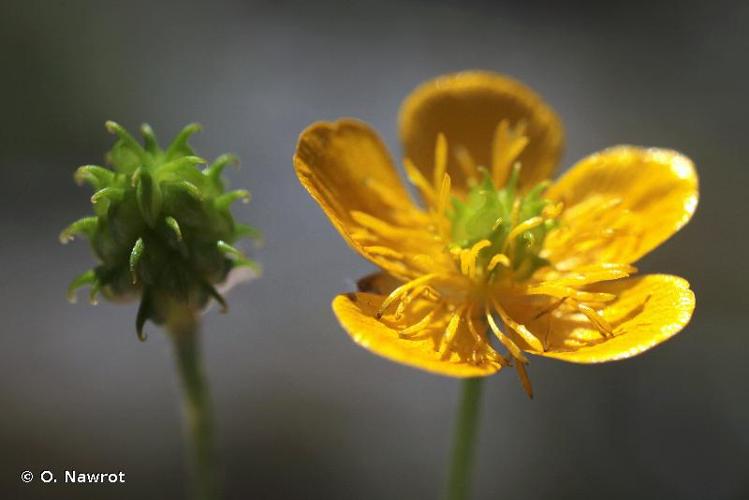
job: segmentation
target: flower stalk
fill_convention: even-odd
[[[218,469],[213,439],[214,435],[208,388],[203,371],[199,344],[200,316],[212,300],[225,312],[228,304],[219,290],[242,278],[242,268],[248,268],[250,274],[258,274],[259,266],[233,245],[242,238],[260,239],[256,228],[235,221],[230,209],[237,200],[249,201],[250,193],[244,189],[227,191],[222,173],[227,166],[238,161],[232,154],[221,155],[210,164],[196,155],[188,141],[200,127],[195,124],[187,125],[166,148],[160,147],[152,128],[145,123],[141,128],[143,145],[118,123],[108,121],[105,128],[117,138],[107,157],[109,167],[85,165],[76,169],[75,182],[89,184],[95,193],[91,197],[93,215],[80,218],[61,232],[60,239],[64,244],[77,236],[87,237],[97,258],[97,265],[73,280],[68,290],[69,299],[74,302],[77,289],[88,285],[90,302],[95,303],[98,295],[116,301],[138,298],[140,303],[135,321],[135,330],[140,340],[145,340],[144,324],[148,321],[164,327],[173,341],[178,372],[183,390],[186,429],[192,450],[195,485],[193,492],[196,500],[213,500],[219,498]]]
[[[465,379],[461,385],[462,389],[454,435],[454,439],[446,493],[446,500],[467,500],[470,495],[470,489],[475,450],[475,445],[478,428],[479,414],[483,382],[483,378],[478,377]]]
[[[194,499],[199,500],[213,500],[219,498],[218,465],[215,452],[213,419],[209,392],[202,364],[199,336],[199,320],[191,314],[168,320],[168,329],[174,345],[177,367],[183,391],[183,409],[186,422],[186,430],[191,447],[194,484]]]

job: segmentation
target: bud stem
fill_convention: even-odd
[[[213,421],[208,387],[203,372],[199,342],[199,319],[185,310],[184,314],[174,315],[167,323],[174,344],[178,370],[184,393],[183,407],[187,425],[187,430],[192,447],[192,463],[194,474],[194,499],[199,500],[214,500],[219,498],[218,468],[213,440]]]

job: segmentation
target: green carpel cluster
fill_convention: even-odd
[[[517,188],[520,166],[515,166],[509,180],[504,187],[497,189],[494,185],[488,172],[483,169],[483,179],[471,187],[464,200],[453,197],[450,214],[452,244],[460,248],[470,248],[479,241],[488,240],[492,245],[480,251],[478,258],[478,266],[482,268],[487,266],[494,255],[502,253],[508,257],[511,264],[509,268],[502,265],[495,268],[494,275],[505,273],[520,281],[527,279],[538,269],[548,264],[540,255],[546,235],[558,224],[555,219],[547,219],[538,225],[513,236],[512,241],[508,240],[514,228],[525,221],[541,216],[544,210],[551,202],[542,196],[549,184],[543,181],[524,193]]]
[[[97,266],[74,279],[68,290],[69,300],[74,301],[77,288],[88,285],[92,303],[100,291],[107,299],[114,300],[140,296],[141,302],[136,323],[137,334],[143,339],[143,325],[147,319],[162,325],[170,315],[185,313],[191,314],[203,309],[212,297],[225,308],[225,301],[216,289],[235,267],[248,267],[257,271],[256,265],[232,245],[242,237],[259,238],[257,229],[235,222],[229,207],[237,200],[250,201],[246,190],[225,191],[222,173],[226,166],[237,161],[232,155],[222,155],[209,165],[194,153],[187,139],[200,128],[195,123],[185,127],[165,150],[161,148],[152,129],[147,124],[141,127],[143,146],[121,126],[111,121],[105,127],[118,138],[106,158],[110,168],[93,165],[81,166],[73,175],[78,184],[88,183],[95,191],[91,198],[94,215],[77,220],[59,235],[64,244],[78,234],[87,237],[99,261]]]

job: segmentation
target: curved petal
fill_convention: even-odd
[[[448,162],[448,172],[457,191],[465,190],[468,178],[465,169],[461,168],[455,152],[464,147],[476,165],[491,168],[493,136],[504,119],[513,127],[525,122],[526,128],[525,134],[530,141],[517,158],[523,164],[520,181],[522,185],[529,186],[549,177],[558,163],[563,147],[563,129],[560,121],[551,108],[547,106],[537,94],[517,81],[495,73],[478,71],[467,71],[442,76],[422,84],[407,97],[401,107],[399,121],[401,138],[406,156],[414,162],[428,179],[432,178],[436,137],[443,132],[451,152]]]
[[[380,295],[387,295],[404,282],[395,278],[391,275],[382,271],[369,274],[357,280],[356,284],[358,292],[363,292]]]
[[[432,309],[434,305],[422,304],[405,312],[403,319],[397,322],[392,318],[376,319],[376,314],[385,296],[367,293],[351,293],[337,296],[332,303],[333,310],[342,326],[356,343],[369,350],[390,360],[438,374],[460,378],[486,376],[497,372],[500,368],[500,364],[489,356],[496,355],[488,343],[481,346],[481,354],[474,360],[471,356],[475,343],[465,323],[462,319],[451,344],[451,351],[446,358],[440,352],[440,343],[451,316],[449,312],[435,313],[430,324],[404,339],[399,333],[398,324],[415,324]]]
[[[406,240],[401,233],[407,233],[412,241],[432,237],[424,234],[423,216],[413,205],[392,164],[387,150],[375,132],[364,123],[351,119],[343,119],[336,122],[317,122],[308,127],[300,136],[293,162],[299,180],[321,207],[349,245],[374,263],[400,277],[410,276],[401,251],[393,245]]]
[[[698,178],[692,162],[686,157],[674,151],[654,148],[648,149],[630,146],[617,146],[589,156],[577,164],[547,191],[546,196],[550,199],[564,203],[560,229],[550,234],[545,244],[549,259],[559,267],[570,268],[580,265],[603,262],[632,263],[663,242],[689,221],[696,208],[698,200]]]
[[[572,309],[560,307],[554,311],[540,317],[536,314],[525,319],[527,327],[546,342],[546,351],[531,353],[578,363],[596,363],[629,358],[660,344],[682,330],[690,320],[695,306],[695,297],[686,280],[673,275],[647,275],[640,277],[602,283],[589,287],[589,291],[615,294],[617,298],[598,312],[612,328],[612,336],[607,337],[600,333],[583,314]]]

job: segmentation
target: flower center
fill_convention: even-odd
[[[536,270],[548,264],[542,256],[543,244],[548,233],[557,226],[557,218],[561,207],[544,198],[543,194],[549,182],[541,182],[526,192],[518,191],[520,164],[515,164],[507,183],[501,188],[495,188],[488,171],[482,170],[483,179],[471,187],[464,201],[453,196],[451,209],[446,212],[450,222],[450,252],[460,257],[461,272],[484,281],[499,281],[503,280],[524,281],[531,277]]]

